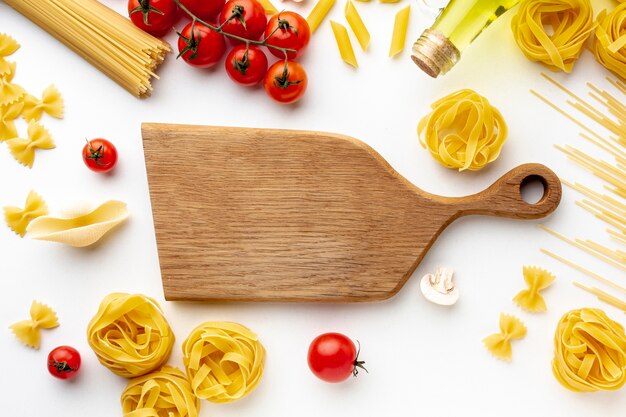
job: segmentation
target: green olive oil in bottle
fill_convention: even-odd
[[[435,79],[440,74],[444,74],[455,65],[460,58],[461,52],[490,24],[496,19],[517,4],[521,0],[451,0],[435,21],[431,28],[426,30],[414,44],[412,50],[412,59],[422,70]]]

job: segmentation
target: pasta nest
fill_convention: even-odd
[[[183,360],[195,395],[202,399],[217,403],[226,403],[242,398],[251,392],[258,384],[262,376],[265,357],[265,350],[254,333],[242,325],[230,322],[206,322],[195,328],[183,344]]]
[[[606,10],[602,11],[597,18],[598,27],[596,28],[591,48],[598,62],[621,78],[624,81],[626,81],[626,2],[621,2],[612,12],[607,14]]]
[[[147,417],[152,416],[175,417],[198,417],[201,401],[193,393],[189,382],[185,374],[177,368],[164,366],[161,370],[130,380],[121,397],[121,401],[124,417]]]
[[[608,317],[602,310],[596,309],[584,308],[566,313],[560,320],[555,335],[555,356],[552,362],[552,370],[558,381],[565,387],[573,391],[590,392],[600,390],[617,390],[626,383],[626,336],[622,326]]]
[[[152,298],[138,294],[112,293],[103,299],[96,314],[89,323],[87,331],[88,343],[95,353],[99,361],[117,375],[130,378],[140,376],[155,370],[166,362],[170,355],[175,340],[174,335],[157,302]]]
[[[438,100],[431,105],[432,111],[418,122],[418,136],[423,147],[429,150],[430,154],[445,167],[462,170],[480,170],[498,157],[508,134],[507,126],[500,112],[490,104],[486,98],[469,89],[464,89],[451,94]]]
[[[560,70],[569,73],[582,51],[594,28],[593,12],[590,0],[523,0],[520,4],[517,14],[513,17],[511,25],[515,40],[520,49],[529,60],[540,62],[550,69],[556,71]]]

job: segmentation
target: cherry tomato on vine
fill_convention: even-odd
[[[357,360],[359,352],[352,341],[345,335],[338,333],[325,333],[315,338],[310,345],[308,353],[308,363],[311,370],[317,377],[327,382],[341,382],[349,378],[350,375],[357,376],[359,368],[366,370],[364,366],[365,362]]]
[[[223,35],[199,23],[191,22],[182,31],[178,33],[179,37],[178,42],[179,56],[190,65],[200,68],[208,68],[218,63],[225,51],[225,41]]]
[[[233,48],[227,56],[225,62],[226,72],[233,81],[244,86],[250,86],[258,84],[264,77],[267,71],[268,65],[268,61],[264,52],[258,46],[250,45],[247,49],[245,45],[241,45]]]
[[[217,16],[220,12],[224,6],[225,0],[180,0],[180,3],[186,8],[193,14],[200,19],[208,22],[212,22]]]
[[[172,28],[178,17],[178,5],[172,0],[128,0],[128,11],[130,19],[137,27],[154,36],[159,37],[163,36]]]
[[[283,103],[293,103],[297,101],[302,97],[306,90],[308,81],[306,73],[301,65],[293,61],[278,61],[269,68],[264,79],[264,87],[268,95],[276,101]]]
[[[302,16],[294,12],[289,11],[285,11],[271,17],[268,22],[265,30],[264,37],[268,39],[267,44],[289,49],[297,51],[287,53],[288,59],[294,59],[301,55],[306,48],[310,41],[311,33],[308,23]],[[273,48],[267,48],[271,53],[280,58],[284,58],[284,52]]]
[[[80,368],[81,362],[81,356],[77,350],[69,346],[59,346],[50,352],[47,359],[47,367],[50,374],[57,378],[65,380],[75,377]]]
[[[86,166],[94,172],[103,173],[111,171],[116,164],[118,158],[117,149],[112,143],[105,139],[98,138],[87,142],[83,149],[82,154],[83,160]]]
[[[219,24],[224,26],[222,28],[224,32],[251,40],[258,40],[263,33],[267,22],[267,17],[263,7],[257,0],[229,0],[225,5],[219,16]],[[241,44],[242,42],[232,38],[228,38],[235,44]]]

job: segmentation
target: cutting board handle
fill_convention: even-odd
[[[484,191],[470,196],[457,199],[453,203],[456,207],[456,217],[467,215],[485,215],[521,219],[537,219],[545,217],[554,211],[560,202],[562,191],[561,183],[557,175],[543,164],[529,163],[516,167],[504,175]],[[537,181],[543,185],[544,191],[542,198],[534,204],[526,202],[522,197],[522,188],[527,184]]]

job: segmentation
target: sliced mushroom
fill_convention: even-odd
[[[423,277],[420,283],[420,288],[422,293],[426,299],[436,304],[447,306],[455,304],[459,297],[459,293],[458,289],[453,281],[453,270],[446,268],[438,268],[435,274],[428,274]]]

